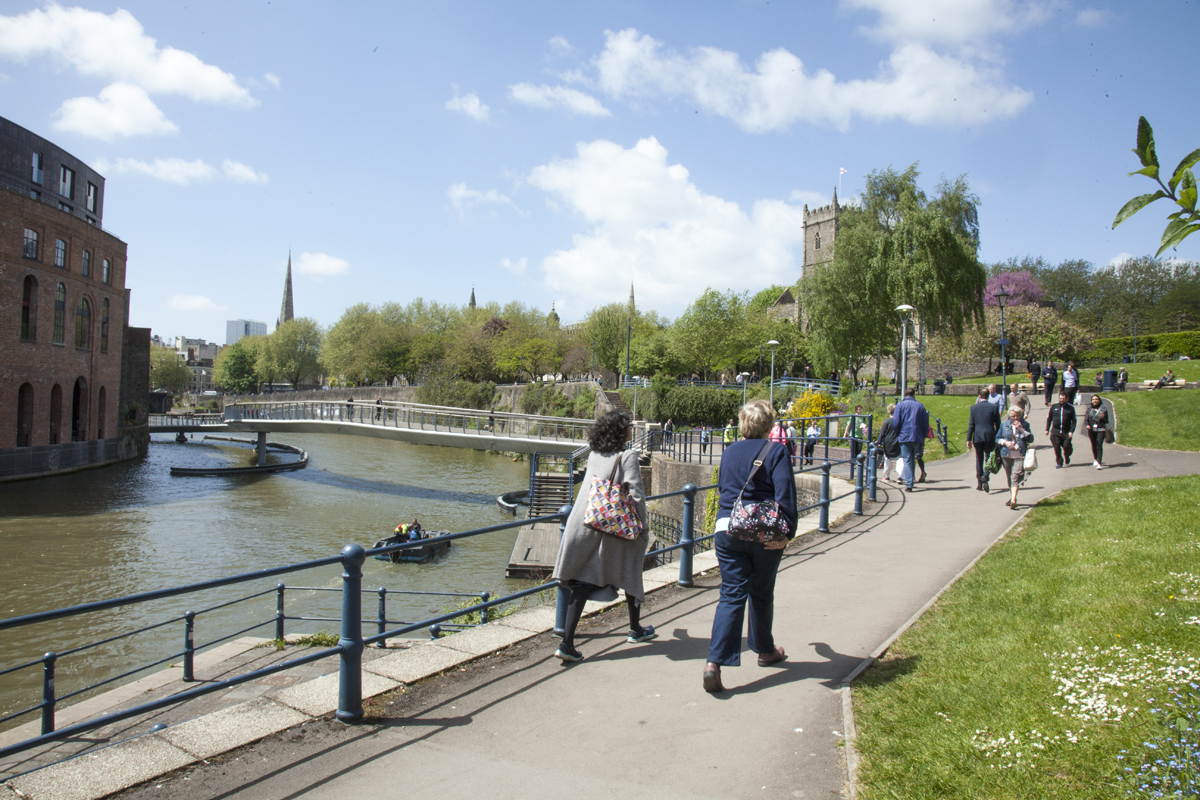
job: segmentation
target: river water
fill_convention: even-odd
[[[401,523],[418,517],[424,529],[460,531],[512,520],[495,507],[496,495],[528,486],[528,462],[472,450],[411,445],[366,437],[323,435],[270,437],[309,451],[308,469],[274,475],[219,478],[170,477],[169,467],[235,466],[254,463],[250,446],[195,437],[185,445],[156,433],[146,459],[60,477],[0,485],[0,619],[335,555],[349,542],[369,547]],[[0,632],[0,670],[84,644],[240,598],[277,585],[340,588],[340,564],[328,567]],[[503,576],[517,532],[513,530],[457,541],[448,554],[424,566],[366,560],[363,588],[474,593],[512,591],[524,585]],[[179,622],[58,660],[58,697],[152,661],[173,658],[183,648],[183,623]],[[275,600],[274,593],[196,617],[196,646],[274,617]],[[0,676],[0,717],[37,704],[41,696],[41,665]],[[388,618],[417,621],[468,598],[389,595]],[[288,589],[287,614],[338,618],[340,592]],[[289,622],[288,632],[338,631],[338,622]],[[378,600],[364,595],[364,617],[374,617]],[[275,627],[268,625],[245,634],[271,638]],[[5,728],[38,718],[34,713],[0,726]]]

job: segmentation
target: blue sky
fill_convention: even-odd
[[[1160,201],[1113,232],[1110,221],[1126,199],[1151,190],[1130,150],[1141,113],[1155,125],[1160,158],[1168,170],[1200,143],[1193,84],[1179,77],[1194,51],[1200,4],[1175,0],[1142,3],[981,0],[847,0],[823,2],[491,3],[140,2],[57,5],[7,1],[0,5],[0,113],[97,167],[106,178],[105,226],[129,244],[128,285],[133,289],[132,324],[223,343],[225,319],[276,321],[289,249],[293,258],[296,313],[330,326],[353,303],[424,299],[461,305],[474,287],[480,302],[520,300],[576,321],[598,304],[625,299],[632,279],[639,303],[674,318],[707,286],[748,290],[798,280],[802,253],[801,207],[828,203],[843,167],[841,198],[857,195],[869,170],[918,162],[925,188],[964,172],[980,199],[983,261],[1030,255],[1107,262],[1155,252],[1168,209]],[[1199,235],[1178,248],[1177,258],[1200,259]]]

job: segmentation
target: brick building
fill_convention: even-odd
[[[61,472],[135,456],[146,451],[145,395],[148,390],[148,331],[128,327],[129,292],[125,288],[126,244],[102,229],[104,179],[61,149],[6,120],[0,119],[0,479]],[[138,359],[136,351],[145,342],[146,358]]]

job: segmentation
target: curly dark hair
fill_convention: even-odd
[[[588,432],[588,442],[593,451],[599,453],[613,453],[622,451],[625,447],[628,432],[632,422],[629,414],[623,411],[614,410],[606,413],[593,424]]]

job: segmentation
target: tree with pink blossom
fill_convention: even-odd
[[[1045,291],[1040,282],[1028,271],[1015,271],[1002,273],[988,279],[985,292],[984,303],[986,307],[998,307],[995,295],[1003,287],[1010,295],[1007,301],[1007,306],[1034,305],[1041,301],[1045,296]]]

